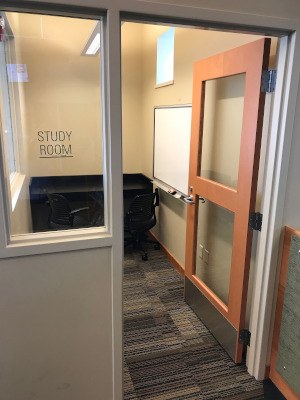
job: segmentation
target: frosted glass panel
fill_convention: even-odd
[[[205,81],[205,96],[202,145],[201,176],[233,188],[237,187],[239,161],[243,115],[245,84],[245,74],[240,74],[218,79]]]
[[[205,199],[205,203],[199,202],[197,241],[196,264],[196,276],[200,278],[226,305],[228,302],[231,264],[234,220],[234,214],[231,212]]]
[[[300,396],[300,382],[299,378],[300,364],[300,240],[297,236],[292,236],[287,279],[285,291],[280,333],[278,347],[277,370],[295,392]]]

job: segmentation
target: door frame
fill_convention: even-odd
[[[272,332],[272,321],[275,311],[273,305],[273,299],[276,293],[276,276],[280,254],[280,249],[284,204],[290,151],[293,132],[293,123],[295,114],[297,93],[291,82],[298,85],[300,65],[296,60],[297,55],[300,54],[300,43],[296,36],[300,24],[290,25],[289,29],[285,24],[275,25],[265,22],[258,16],[259,21],[255,21],[256,16],[242,14],[239,20],[246,24],[242,28],[234,22],[228,13],[208,10],[198,9],[201,14],[201,20],[196,18],[200,15],[193,9],[195,13],[192,20],[187,19],[185,6],[172,8],[172,18],[167,7],[157,5],[154,15],[154,8],[149,16],[144,14],[142,10],[138,13],[134,10],[123,10],[122,16],[126,21],[151,23],[155,22],[185,25],[190,27],[199,25],[214,29],[228,29],[228,22],[230,26],[230,31],[242,32],[246,33],[253,32],[269,35],[278,36],[282,27],[286,32],[281,31],[277,54],[277,75],[276,90],[273,95],[269,120],[267,152],[264,167],[265,173],[263,198],[260,211],[263,215],[264,220],[261,232],[258,232],[256,247],[255,272],[253,280],[253,291],[250,309],[250,319],[251,345],[248,350],[246,364],[249,373],[259,380],[266,378],[266,365],[269,363]],[[164,18],[159,12],[164,9]],[[268,22],[275,21],[271,17]]]
[[[106,65],[109,73],[106,77],[108,84],[108,116],[111,148],[109,152],[112,184],[109,199],[114,217],[112,221],[112,285],[113,301],[112,305],[113,323],[113,356],[114,362],[112,376],[114,391],[114,399],[122,399],[122,269],[123,252],[121,227],[122,213],[122,201],[121,197],[122,179],[121,146],[121,97],[120,16],[130,16],[136,21],[179,23],[187,25],[198,25],[238,30],[272,34],[282,34],[278,68],[277,89],[273,101],[268,153],[266,161],[265,190],[262,207],[264,222],[258,242],[258,252],[256,262],[256,275],[254,281],[254,299],[252,305],[251,320],[252,340],[248,355],[248,371],[258,379],[263,379],[268,355],[272,302],[274,296],[276,268],[283,216],[284,202],[294,120],[296,109],[297,90],[300,70],[300,21],[295,19],[267,15],[270,10],[270,6],[265,14],[258,15],[253,11],[249,11],[229,5],[227,10],[206,8],[205,3],[197,7],[189,5],[172,5],[165,3],[131,0],[86,0],[83,8],[91,10],[91,15],[108,10],[105,39],[108,50]],[[3,11],[66,10],[82,5],[80,0],[49,0],[15,1],[3,0],[2,5]],[[1,250],[6,247],[4,224],[4,215],[2,211],[0,239]],[[286,53],[286,60],[281,58]]]
[[[271,105],[269,125],[269,136],[266,155],[264,188],[261,206],[261,212],[264,216],[262,229],[258,236],[256,250],[255,273],[253,285],[250,320],[251,344],[252,348],[247,354],[247,366],[249,371],[253,371],[253,375],[258,379],[264,379],[266,375],[266,363],[269,363],[273,330],[272,322],[275,314],[274,299],[277,293],[276,277],[280,267],[282,235],[283,229],[282,223],[287,179],[292,136],[288,130],[290,122],[287,117],[288,113],[286,91],[292,81],[290,53],[296,52],[295,33],[289,37],[284,37],[280,40],[277,57],[277,76],[276,89]],[[265,365],[260,360],[266,360]],[[280,97],[279,93],[282,93],[282,100]]]

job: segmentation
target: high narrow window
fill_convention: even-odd
[[[175,28],[169,28],[166,32],[159,36],[157,40],[157,57],[156,80],[156,85],[163,85],[172,84],[174,81],[174,46]]]

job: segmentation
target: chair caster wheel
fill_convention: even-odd
[[[156,250],[160,250],[160,243],[159,245],[158,243],[154,245],[154,249]]]
[[[146,254],[142,255],[142,259],[143,261],[147,261],[148,260],[148,256],[149,255]]]

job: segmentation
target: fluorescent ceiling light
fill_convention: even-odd
[[[91,44],[89,46],[85,52],[86,55],[94,55],[99,51],[100,47],[100,33],[97,33],[92,40]]]
[[[94,56],[94,55],[98,54],[98,53],[100,49],[100,25],[98,21],[95,26],[84,48],[82,52],[82,55]]]

